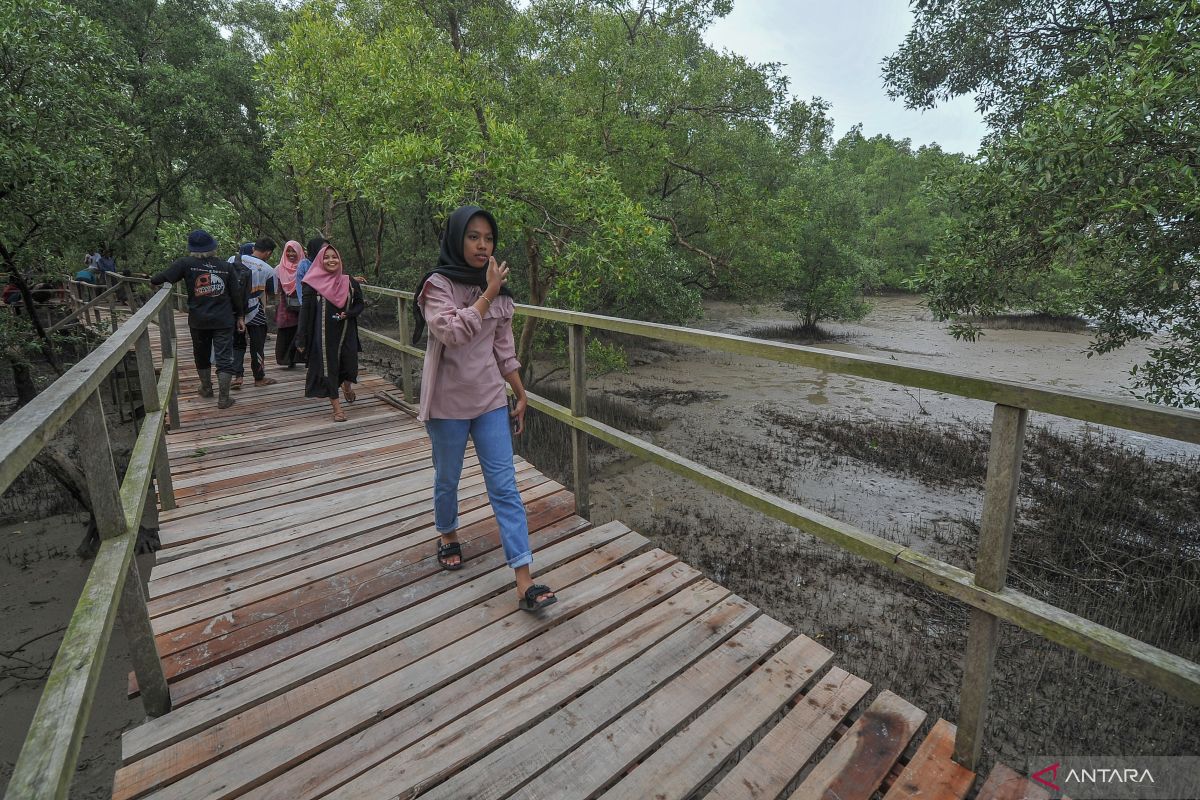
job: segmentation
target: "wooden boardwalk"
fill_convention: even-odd
[[[392,385],[366,374],[346,424],[331,421],[327,402],[303,399],[303,371],[269,368],[274,387],[246,387],[228,412],[197,396],[194,370],[180,369],[182,429],[168,436],[178,509],[161,513],[161,550],[149,581],[149,609],[175,709],[126,733],[113,797],[198,798],[622,798],[964,798],[976,776],[950,761],[955,728],[942,720],[918,743],[926,713],[832,664],[834,653],[790,629],[617,522],[597,527],[575,515],[572,494],[518,458],[517,476],[529,514],[537,577],[559,590],[560,603],[537,615],[518,611],[477,462],[469,454],[459,497],[466,565],[458,572],[441,571],[433,556],[431,452],[421,424],[378,396]],[[979,797],[1026,797],[1025,779],[996,773]],[[190,364],[190,342],[180,339],[181,363]]]

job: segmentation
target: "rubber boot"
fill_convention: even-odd
[[[209,398],[213,397],[212,380],[211,370],[197,372],[199,373],[200,386],[198,392],[201,397]]]
[[[218,372],[219,393],[218,402],[218,409],[225,409],[233,405],[235,401],[230,395],[231,382],[233,377],[232,373]]]

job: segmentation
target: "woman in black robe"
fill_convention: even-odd
[[[363,293],[357,282],[344,273],[340,254],[332,245],[326,244],[317,255],[302,281],[302,301],[295,348],[307,356],[306,397],[330,399],[334,421],[345,421],[346,417],[339,402],[339,384],[346,402],[353,403],[356,397],[351,385],[358,379],[358,354],[361,350],[358,328],[358,317],[364,309]]]

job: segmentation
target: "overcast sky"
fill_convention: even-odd
[[[936,142],[946,150],[974,154],[986,129],[970,98],[961,98],[926,112],[907,110],[902,103],[888,99],[881,77],[881,60],[896,50],[910,27],[912,16],[905,0],[735,0],[733,12],[710,27],[706,38],[715,48],[732,50],[755,62],[780,62],[789,81],[789,92],[803,100],[818,96],[830,102],[837,136],[861,121],[865,135],[888,134],[896,138],[910,138],[915,146]]]

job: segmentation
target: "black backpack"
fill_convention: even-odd
[[[230,266],[231,286],[231,293],[235,300],[236,307],[240,308],[240,313],[245,314],[248,307],[248,302],[253,282],[252,270],[243,263],[240,251]]]

